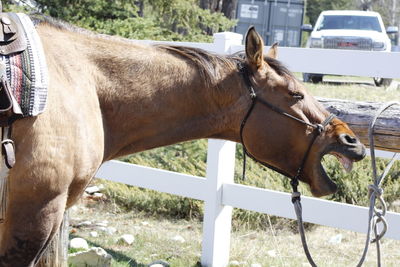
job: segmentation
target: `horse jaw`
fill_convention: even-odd
[[[318,197],[320,197],[332,194],[336,192],[337,190],[337,186],[329,177],[323,167],[320,160],[316,163],[317,167],[315,167],[312,173],[311,182],[309,183],[311,192],[313,196]]]

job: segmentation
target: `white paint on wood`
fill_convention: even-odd
[[[106,179],[114,182],[118,182],[129,185],[155,190],[161,192],[202,200],[206,200],[206,179],[199,177],[163,170],[131,164],[113,160],[104,163],[95,175],[96,178]]]
[[[205,202],[205,207],[203,223],[202,255],[201,260],[202,266],[219,267],[227,266],[229,261],[230,240],[232,209],[233,207],[222,205],[223,191],[223,185],[233,183],[235,159],[235,143],[228,141],[223,141],[210,139],[208,142],[207,169],[207,196]]]
[[[204,266],[220,267],[227,266],[229,258],[229,253],[232,206],[283,217],[295,219],[295,216],[290,197],[291,194],[235,184],[233,182],[235,146],[232,142],[213,140],[209,140],[209,148],[207,160],[207,179],[198,177],[114,161],[104,163],[97,173],[96,177],[118,182],[205,201],[205,211],[203,227],[203,248],[201,261]],[[296,48],[280,47],[278,57],[291,71],[300,72],[392,78],[400,78],[400,53],[393,53]],[[367,208],[308,197],[302,197],[304,221],[349,230],[366,233],[367,228]],[[245,48],[240,44],[242,36],[230,33],[220,33],[214,36],[214,43],[161,42],[149,41],[137,41],[144,43],[182,45],[201,48],[213,52],[224,54],[231,54]],[[388,212],[386,216],[389,223],[389,229],[385,237],[400,240],[400,214]]]
[[[301,201],[303,209],[303,219],[306,222],[338,228],[363,233],[367,233],[368,212],[368,208],[354,205],[314,198],[310,197],[302,196]],[[291,194],[271,190],[236,184],[224,184],[223,191],[223,204],[232,206],[236,208],[240,208],[291,219],[295,219],[296,217],[291,199]],[[385,217],[391,226],[400,225],[400,214],[389,211]],[[385,237],[400,240],[400,227],[389,227]]]

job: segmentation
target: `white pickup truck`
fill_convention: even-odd
[[[355,11],[336,10],[332,11],[324,11],[319,15],[314,29],[309,23],[302,26],[302,31],[310,32],[310,36],[305,47],[314,48],[342,49],[353,50],[382,51],[391,52],[391,42],[387,34],[393,34],[398,32],[398,28],[392,26],[385,29],[382,19],[379,13],[370,11]],[[323,78],[323,74],[319,74],[303,73],[303,80],[306,82],[321,82]],[[374,78],[374,81],[377,86],[387,86],[391,84],[391,79],[378,78]]]

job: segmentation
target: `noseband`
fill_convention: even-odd
[[[240,130],[240,137],[243,148],[246,155],[254,160],[267,167],[277,172],[290,178],[291,180],[291,184],[294,193],[298,192],[297,188],[299,183],[299,178],[304,168],[305,164],[307,160],[312,147],[317,137],[326,130],[326,126],[335,118],[335,115],[331,114],[320,124],[314,124],[307,122],[288,113],[278,107],[263,99],[258,98],[253,86],[250,80],[250,74],[248,69],[245,65],[241,64],[239,66],[239,70],[242,75],[246,85],[249,91],[251,100],[251,104],[246,114],[241,123]],[[257,102],[267,107],[273,111],[281,115],[297,122],[313,128],[313,136],[304,155],[300,165],[297,170],[295,175],[291,175],[286,172],[267,163],[260,161],[253,156],[248,150],[246,146],[244,141],[243,134],[246,123],[252,112]],[[293,194],[292,202],[296,200],[296,198],[300,198],[300,194]]]

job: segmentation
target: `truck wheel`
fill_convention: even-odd
[[[317,74],[303,73],[303,82],[307,82],[318,83],[322,82],[323,78],[323,75],[321,74]]]
[[[374,80],[375,85],[379,87],[383,86],[384,87],[389,87],[392,81],[392,79],[384,78],[373,78]]]

